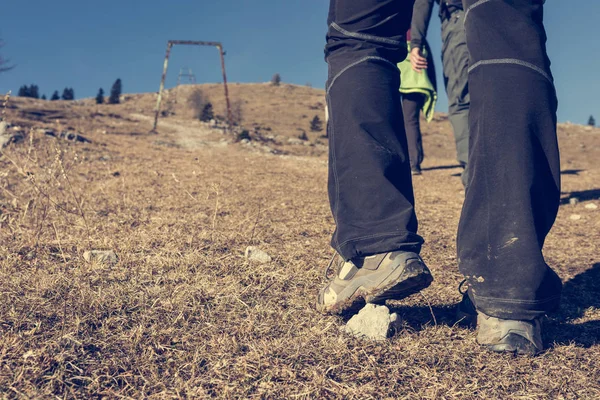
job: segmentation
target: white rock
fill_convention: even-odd
[[[262,264],[271,262],[272,260],[271,256],[258,248],[253,246],[246,247],[245,255],[246,259],[251,262],[261,263]]]
[[[585,207],[587,209],[593,210],[598,209],[598,206],[597,205],[593,203],[588,203],[590,204],[586,204]]]
[[[3,148],[12,143],[17,143],[23,140],[26,134],[23,132],[21,127],[12,126],[5,121],[0,121],[0,148]]]
[[[579,220],[581,219],[581,215],[577,214],[574,214],[570,215],[569,219],[575,221]]]
[[[118,261],[118,257],[114,251],[110,250],[90,250],[92,251],[87,251],[82,255],[87,262],[91,263],[95,262],[100,264],[109,265],[115,265]]]
[[[572,205],[575,205],[579,203],[579,199],[577,197],[573,197],[569,199],[569,203]]]
[[[380,306],[372,304],[367,304],[360,312],[349,320],[345,328],[346,332],[360,338],[374,340],[386,340],[391,333],[401,328],[401,321],[396,313],[390,314],[389,309],[385,306]]]

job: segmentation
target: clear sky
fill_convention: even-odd
[[[101,86],[107,93],[117,77],[122,79],[125,93],[152,92],[158,89],[166,43],[170,39],[221,41],[227,53],[226,64],[229,82],[267,82],[275,72],[280,73],[284,82],[323,87],[326,77],[326,65],[323,60],[323,50],[328,0],[169,0],[105,0],[96,2],[81,0],[14,0],[3,2],[0,18],[0,37],[7,43],[0,52],[17,66],[14,70],[0,75],[0,92],[17,91],[21,85],[35,83],[48,97],[55,90],[73,86],[77,98],[94,96]],[[549,38],[548,46],[559,95],[559,120],[586,123],[590,113],[600,120],[600,0],[549,0],[546,4],[546,26]],[[173,86],[182,67],[191,67],[199,83],[221,81],[217,50],[210,48],[175,47],[172,56],[167,86]],[[436,57],[438,73],[441,75],[439,19],[435,16],[428,36]],[[439,110],[445,111],[448,103],[441,87]]]

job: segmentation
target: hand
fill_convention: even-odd
[[[411,65],[413,70],[417,72],[421,72],[422,70],[427,68],[427,60],[423,55],[420,48],[413,48],[410,53],[409,60],[410,58]]]

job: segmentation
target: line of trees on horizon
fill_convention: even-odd
[[[47,100],[46,94],[40,95],[39,85],[34,84],[29,85],[24,85],[20,87],[17,94],[19,97],[23,97]],[[106,103],[111,104],[119,104],[122,92],[122,82],[120,78],[113,83],[109,97]],[[61,96],[58,90],[55,90],[50,98],[50,101],[61,100],[75,100],[75,93],[73,88],[65,87]],[[105,104],[104,89],[100,88],[95,99],[97,104]]]
[[[20,97],[25,97],[46,100],[47,98],[44,93],[41,97],[40,94],[38,85],[32,84],[30,85],[24,85],[20,87],[17,95]],[[61,99],[66,100],[74,100],[75,96],[74,89],[66,87],[63,91],[61,97],[57,89],[53,94],[49,100],[53,101]]]

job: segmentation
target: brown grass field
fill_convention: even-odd
[[[562,153],[563,203],[545,249],[546,258],[566,283],[561,311],[548,317],[545,332],[547,351],[535,358],[490,354],[477,346],[474,331],[454,325],[454,306],[460,298],[457,288],[461,278],[456,265],[455,234],[463,196],[449,123],[442,114],[424,128],[425,172],[414,181],[421,231],[426,241],[422,254],[434,274],[435,282],[421,294],[389,305],[403,318],[404,328],[386,342],[365,342],[342,333],[343,318],[320,315],[314,308],[315,294],[324,283],[323,272],[332,253],[328,243],[333,227],[326,194],[327,139],[307,128],[314,115],[323,116],[323,91],[293,85],[232,84],[231,96],[243,108],[243,126],[251,132],[251,144],[234,143],[232,137],[195,120],[185,100],[194,88],[186,87],[170,91],[158,134],[150,134],[155,94],[129,95],[123,104],[96,106],[92,100],[69,102],[12,98],[5,111],[7,121],[26,128],[26,140],[7,146],[0,155],[0,398],[210,398],[471,399],[600,399],[600,209],[585,208],[590,204],[600,205],[600,129],[560,123],[559,134]],[[91,249],[114,249],[120,260],[115,266],[84,262],[82,253]],[[47,136],[37,128],[74,129],[93,143],[74,143]],[[273,257],[271,264],[248,264],[243,252],[248,245],[258,246]],[[224,113],[221,85],[202,85],[218,113]],[[289,144],[301,129],[310,137],[306,144]]]

